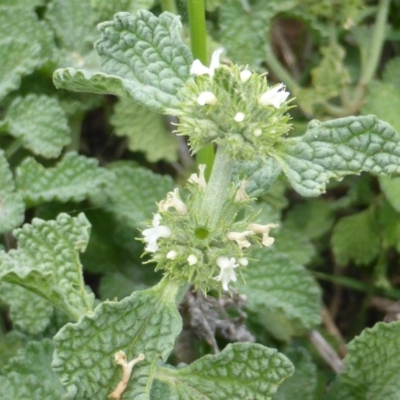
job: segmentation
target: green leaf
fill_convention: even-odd
[[[30,399],[34,400],[53,399],[60,399],[63,393],[63,389],[56,375],[52,370],[50,366],[52,357],[53,347],[51,340],[47,339],[40,342],[29,342],[25,348],[21,349],[16,357],[12,359],[4,369],[6,373],[4,376],[0,376],[0,382],[2,389],[2,397],[9,399]]]
[[[387,200],[397,212],[400,212],[400,177],[389,177],[383,176],[379,177],[379,181],[382,192],[384,193]]]
[[[115,162],[109,166],[111,172],[115,175],[111,183],[105,188],[104,197],[93,198],[94,205],[101,207],[106,207],[116,216],[117,220],[123,222],[136,229],[141,224],[152,217],[152,213],[157,211],[155,203],[161,201],[165,196],[167,192],[173,188],[173,180],[168,176],[163,176],[155,174],[147,169],[139,167],[132,163],[128,162]]]
[[[236,163],[233,176],[236,181],[246,180],[248,182],[245,189],[247,194],[251,197],[259,197],[266,193],[277,179],[281,172],[279,165],[273,158],[270,157],[265,160],[259,159],[255,161],[248,161]]]
[[[95,63],[97,69],[99,65],[99,60],[95,60],[93,56],[93,44],[97,38],[96,25],[96,13],[90,4],[90,0],[71,0],[67,1],[59,0],[54,0],[49,3],[45,17],[53,30],[57,39],[60,50],[61,59],[58,65],[78,67],[86,66],[90,67],[91,62]]]
[[[23,6],[6,6],[0,5],[0,26],[2,27],[0,31],[0,41],[10,38],[14,40],[20,40],[29,43],[29,48],[26,49],[30,56],[30,47],[37,45],[40,45],[40,65],[42,65],[53,58],[54,56],[55,45],[51,31],[45,22],[40,20],[33,9]]]
[[[1,6],[21,6],[25,8],[28,8],[35,9],[36,7],[45,5],[46,1],[47,0],[1,0]]]
[[[85,70],[76,70],[72,68],[60,69],[54,73],[54,83],[59,88],[64,88],[76,91],[85,91],[102,94],[112,94],[133,99],[143,106],[162,113],[168,108],[173,108],[177,103],[176,94],[178,90],[189,77],[189,69],[192,62],[192,58],[189,48],[183,44],[180,35],[181,24],[178,17],[168,13],[164,13],[157,17],[144,9],[135,16],[122,12],[115,15],[113,21],[105,22],[99,25],[102,36],[95,46],[101,58],[102,71],[96,72]]]
[[[257,316],[257,320],[275,337],[280,340],[287,340],[294,335],[298,335],[320,323],[321,294],[317,284],[304,267],[294,262],[287,256],[270,247],[271,248],[254,251],[251,256],[259,261],[251,263],[243,275],[245,279],[245,284],[238,284],[241,293],[247,295],[248,299],[247,308]]]
[[[345,55],[344,49],[340,46],[335,44],[325,47],[321,47],[320,51],[321,51],[323,57],[319,65],[311,71],[313,84],[318,95],[323,99],[329,99],[338,95],[343,87],[350,82],[349,74],[343,63]]]
[[[40,45],[36,43],[31,43],[27,40],[21,40],[10,37],[6,39],[0,39],[0,56],[1,60],[0,65],[0,100],[4,98],[10,92],[19,88],[21,81],[21,77],[28,75],[34,71],[36,67],[40,66],[42,62],[40,54]]]
[[[330,203],[328,201],[317,199],[309,199],[306,203],[296,204],[293,207],[287,214],[284,225],[284,228],[288,230],[294,230],[302,233],[302,235],[308,237],[306,238],[314,239],[319,237],[330,230],[333,224],[333,214]]]
[[[34,218],[31,225],[25,224],[22,228],[14,230],[14,235],[18,242],[18,249],[11,250],[7,253],[3,251],[0,252],[0,280],[20,285],[44,298],[75,319],[92,310],[93,304],[93,295],[87,292],[83,281],[81,265],[79,261],[79,253],[85,250],[89,237],[90,224],[82,213],[75,219],[66,214],[60,214],[56,221],[46,221]]]
[[[112,175],[107,170],[98,167],[98,160],[78,155],[74,151],[66,154],[62,160],[53,168],[45,168],[30,157],[24,160],[16,170],[16,183],[18,191],[22,194],[27,207],[31,207],[46,202],[54,200],[64,202],[70,201],[79,202],[89,197],[89,195],[94,195],[112,179]]]
[[[400,135],[388,124],[378,119],[374,116],[361,116],[359,117],[347,117],[324,122],[311,121],[304,136],[282,140],[276,148],[277,152],[272,155],[278,162],[295,190],[303,196],[318,196],[325,191],[327,182],[332,178],[339,180],[345,175],[354,174],[359,174],[364,171],[377,175],[400,173]]]
[[[239,399],[270,400],[283,380],[293,374],[293,366],[287,358],[274,349],[270,349],[259,344],[244,343],[229,344],[221,353],[214,355],[207,355],[194,362],[190,366],[176,370],[169,368],[157,368],[156,378],[161,380],[165,385],[164,399],[174,400],[193,400],[208,399],[212,400],[229,399]]]
[[[114,113],[109,121],[115,128],[115,134],[118,136],[126,136],[128,140],[128,148],[132,151],[143,151],[148,161],[152,162],[156,162],[162,159],[172,162],[177,160],[177,152],[179,143],[177,139],[167,127],[164,117],[135,103],[129,99],[121,99],[114,108]]]
[[[91,0],[91,3],[101,17],[102,21],[111,18],[116,13],[121,11],[125,11],[130,13],[133,15],[139,11],[144,9],[149,10],[154,4],[155,0],[115,0],[111,2],[108,0]]]
[[[3,152],[0,149],[0,234],[8,232],[17,227],[23,222],[25,208],[22,197],[21,195],[15,192],[15,186],[12,174]]]
[[[63,147],[70,143],[70,131],[65,113],[56,99],[43,95],[39,96],[32,94],[25,97],[17,97],[10,105],[6,112],[5,116],[8,123],[7,130],[11,135],[22,140],[22,145],[32,151],[34,154],[49,158],[59,156]]]
[[[0,297],[2,297],[6,303],[10,305],[10,317],[13,323],[14,329],[17,329],[33,335],[44,331],[48,325],[53,314],[53,306],[46,300],[36,294],[29,291],[22,287],[4,282],[0,282]]]
[[[289,377],[278,389],[277,393],[273,396],[273,400],[291,400],[295,399],[308,400],[316,400],[316,393],[318,385],[317,372],[317,366],[312,361],[311,357],[307,351],[307,350],[301,347],[292,347],[285,354],[294,365],[295,368],[293,376]]]
[[[119,302],[104,302],[97,307],[92,316],[86,315],[74,324],[67,324],[54,338],[55,351],[53,361],[53,367],[60,376],[62,383],[68,391],[67,399],[105,399],[109,393],[113,391],[122,377],[122,371],[114,362],[114,354],[121,349],[127,354],[128,361],[143,353],[146,358],[134,367],[127,389],[123,396],[128,399],[148,399],[152,378],[151,366],[161,357],[165,361],[173,348],[175,339],[181,330],[181,320],[175,305],[176,287],[170,282],[166,281],[148,290],[135,292],[129,297]]]
[[[376,219],[374,208],[370,208],[357,214],[341,218],[334,228],[332,235],[332,248],[335,258],[340,265],[344,266],[353,261],[358,265],[365,265],[370,263],[378,256],[380,249],[380,242],[379,231]]]
[[[345,368],[344,372],[338,377],[334,383],[329,399],[344,399],[355,400],[374,399],[397,400],[400,390],[400,382],[398,378],[398,366],[400,362],[400,321],[389,323],[379,322],[372,328],[367,328],[358,336],[348,344],[348,354],[344,360]]]

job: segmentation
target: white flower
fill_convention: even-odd
[[[175,250],[172,250],[168,252],[166,256],[167,259],[174,260],[176,259],[177,253]]]
[[[196,255],[194,254],[190,254],[188,258],[187,259],[188,262],[190,266],[195,265],[198,261],[198,259]]]
[[[145,248],[146,251],[151,252],[156,252],[159,247],[156,241],[160,238],[166,238],[170,237],[172,233],[171,229],[167,226],[160,225],[161,215],[157,213],[154,215],[152,224],[154,228],[150,228],[143,230],[144,241],[147,242],[147,246]]]
[[[252,229],[248,231],[240,232],[228,232],[226,235],[227,239],[232,241],[236,241],[240,249],[245,248],[251,247],[251,243],[246,239],[246,236],[254,234],[253,233]]]
[[[239,258],[238,261],[238,263],[243,266],[247,266],[248,264],[249,263],[247,258],[241,257],[243,258]]]
[[[215,95],[211,92],[207,91],[201,92],[197,99],[197,103],[202,106],[206,105],[206,104],[210,105],[214,105],[217,104],[218,100]]]
[[[236,282],[237,278],[234,269],[240,265],[236,263],[235,257],[229,258],[225,256],[221,256],[217,258],[216,262],[218,266],[221,270],[220,274],[216,277],[214,279],[221,282],[222,286],[225,291],[229,290],[228,284],[232,281]]]
[[[262,94],[258,100],[260,105],[265,106],[271,106],[271,105],[277,109],[285,102],[290,93],[286,91],[285,92],[285,87],[282,83],[278,85]]]
[[[169,192],[167,195],[166,199],[161,201],[158,206],[160,212],[166,212],[171,207],[175,208],[176,211],[181,215],[186,215],[188,211],[186,206],[183,201],[179,198],[179,189],[175,188],[173,192]]]
[[[275,239],[271,237],[269,237],[269,233],[270,229],[275,228],[277,228],[279,225],[271,223],[271,224],[264,225],[256,224],[250,224],[247,228],[255,233],[261,233],[262,235],[262,244],[267,247],[272,245],[273,244]]]
[[[233,119],[237,122],[239,123],[244,121],[243,120],[245,119],[245,114],[242,112],[238,112],[234,117]]]
[[[224,48],[220,48],[213,52],[211,59],[210,67],[207,67],[202,64],[200,60],[196,59],[193,63],[190,70],[190,73],[196,75],[202,75],[207,74],[212,78],[214,75],[215,69],[219,68],[220,64],[220,56],[224,50]]]
[[[246,69],[246,70],[241,71],[240,74],[240,78],[243,83],[244,83],[251,77],[252,73],[251,71]]]
[[[198,185],[200,189],[205,190],[207,185],[204,173],[206,166],[205,164],[200,164],[198,167],[199,171],[199,175],[198,175],[195,173],[190,176],[188,180],[189,183],[196,184]]]

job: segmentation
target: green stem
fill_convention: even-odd
[[[227,155],[225,151],[225,147],[220,145],[217,150],[213,169],[205,193],[200,211],[200,222],[207,226],[209,229],[213,229],[217,226],[222,208],[225,202],[227,195],[229,186],[231,182],[231,177],[234,164],[234,160]]]
[[[287,87],[292,93],[296,93],[300,88],[296,81],[292,77],[278,59],[275,55],[270,45],[267,43],[266,50],[266,58],[268,65],[273,73],[277,76],[280,81],[284,82]]]
[[[176,5],[175,0],[161,0],[161,6],[163,11],[166,11],[174,14],[178,14],[177,8]]]
[[[191,48],[194,59],[199,59],[202,63],[206,65],[208,64],[207,49],[206,25],[204,0],[188,0],[188,9],[191,44]],[[209,178],[212,170],[214,159],[214,146],[211,144],[201,149],[197,154],[197,163],[206,165],[205,175],[207,179]]]
[[[356,91],[353,102],[358,104],[360,103],[364,95],[366,87],[374,76],[379,63],[382,49],[385,39],[385,32],[387,24],[387,19],[391,0],[380,0],[378,10],[378,12],[375,24],[373,36],[371,43],[370,49],[366,58],[364,65],[362,65],[362,70],[360,79]]]

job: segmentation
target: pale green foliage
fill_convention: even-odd
[[[253,68],[259,69],[260,63],[266,59],[265,42],[268,33],[271,27],[271,23],[274,16],[280,12],[288,10],[296,4],[296,0],[267,1],[261,0],[257,0],[250,2],[245,2],[233,0],[224,1],[224,3],[220,10],[220,25],[219,40],[226,47],[228,55],[236,64],[249,65]]]
[[[110,170],[114,175],[112,179],[105,189],[103,196],[93,198],[94,204],[100,206],[106,206],[118,220],[135,228],[141,225],[146,220],[151,218],[153,213],[157,211],[155,202],[160,201],[165,195],[167,191],[172,189],[173,185],[171,178],[168,176],[157,175],[146,169],[139,167],[132,163],[126,162],[117,162],[110,165]]]
[[[33,9],[22,6],[6,6],[0,5],[0,25],[2,28],[0,31],[0,41],[11,37],[15,40],[27,41],[30,45],[28,52],[30,53],[31,46],[40,45],[40,63],[41,65],[53,59],[54,55],[54,42],[52,34],[45,22],[39,20]]]
[[[380,186],[382,191],[385,195],[388,201],[396,211],[400,213],[400,177],[388,177],[384,176],[379,178]]]
[[[6,96],[10,92],[18,88],[21,81],[21,77],[28,75],[33,72],[35,68],[42,64],[40,53],[41,46],[37,43],[32,43],[27,40],[10,37],[6,39],[0,39],[0,52],[1,56],[0,69],[0,100]]]
[[[14,328],[30,334],[36,334],[41,332],[46,328],[53,313],[53,306],[48,301],[23,287],[4,282],[0,282],[0,297],[2,297],[10,307],[10,315]]]
[[[112,18],[113,15],[118,12],[125,11],[135,15],[139,11],[145,9],[150,9],[154,4],[156,0],[115,0],[111,1],[107,0],[91,0],[91,4],[97,11],[101,17],[101,20],[106,20]]]
[[[289,340],[291,336],[301,334],[306,330],[311,328],[320,322],[320,290],[317,284],[309,274],[304,267],[291,260],[288,256],[279,252],[273,248],[256,250],[251,255],[256,261],[252,261],[247,269],[243,274],[246,284],[239,284],[240,293],[246,294],[248,298],[247,308],[257,315],[258,320],[272,335],[281,340]]]
[[[132,151],[143,151],[149,162],[156,162],[162,159],[172,162],[176,161],[179,142],[167,128],[167,122],[164,117],[156,113],[141,106],[129,99],[121,99],[114,108],[114,113],[109,122],[115,127],[115,134],[118,136],[126,136],[128,141],[128,148]]]
[[[149,12],[143,10],[135,16],[123,12],[115,15],[113,21],[105,22],[99,25],[102,36],[96,43],[96,49],[101,59],[102,72],[92,72],[88,70],[77,70],[70,68],[57,70],[54,75],[55,85],[59,88],[105,94],[112,94],[133,99],[142,105],[158,112],[164,112],[166,107],[174,107],[177,101],[176,96],[177,90],[189,77],[189,67],[192,61],[190,50],[183,43],[180,36],[181,25],[179,18],[169,13],[164,13],[157,18]]]
[[[365,265],[370,263],[379,255],[380,245],[379,231],[373,207],[357,214],[341,218],[334,228],[332,236],[332,249],[336,259],[340,265],[347,265],[350,261],[354,261],[357,265]]]
[[[317,196],[324,192],[328,181],[332,178],[339,179],[348,174],[358,174],[364,171],[377,175],[386,174],[400,173],[400,135],[388,124],[371,115],[363,117],[349,117],[323,122],[313,121],[309,123],[307,131],[304,136],[283,140],[277,148],[276,154],[272,154],[278,162],[295,190],[303,196]]]
[[[97,37],[95,25],[97,15],[90,4],[90,0],[71,0],[67,1],[59,0],[52,0],[49,4],[45,17],[53,30],[59,46],[59,55],[60,59],[58,63],[61,66],[72,66],[78,68],[84,66],[94,64],[98,69],[98,59],[96,64],[93,54],[93,43]]]
[[[65,325],[54,338],[55,351],[52,365],[59,375],[62,382],[68,392],[67,399],[103,399],[114,390],[122,376],[122,368],[114,364],[114,354],[121,349],[126,353],[128,361],[136,357],[141,353],[145,355],[145,360],[136,365],[133,370],[127,390],[123,396],[127,398],[148,398],[154,371],[150,368],[160,357],[165,361],[173,348],[174,342],[181,328],[181,320],[175,304],[176,287],[170,282],[162,283],[146,291],[137,291],[120,302],[112,302],[106,301],[100,304],[90,316],[86,315],[78,323]]]
[[[258,344],[244,343],[229,344],[219,355],[208,355],[194,362],[190,366],[175,370],[168,368],[159,369],[156,373],[156,377],[164,383],[163,387],[158,389],[165,397],[154,397],[175,400],[195,400],[208,399],[212,400],[223,399],[241,399],[270,400],[283,380],[293,374],[293,366],[287,358],[273,349],[267,348]]]
[[[48,158],[59,156],[63,147],[70,143],[70,131],[65,113],[56,99],[43,95],[39,96],[32,94],[25,97],[16,97],[5,113],[5,128],[8,133],[17,138],[21,139],[22,145],[31,151],[35,154]]]
[[[72,201],[78,202],[83,200],[91,195],[95,195],[100,189],[104,187],[112,176],[107,170],[98,167],[98,160],[77,155],[74,151],[66,154],[62,160],[53,168],[46,168],[30,157],[25,159],[16,170],[16,183],[18,191],[23,197],[28,208],[42,203],[56,200],[61,202]]]
[[[22,197],[20,194],[15,192],[15,184],[13,180],[13,176],[3,152],[0,149],[0,234],[10,231],[18,226],[23,222],[24,214],[24,209],[25,209]]]
[[[7,253],[3,251],[0,252],[0,280],[20,285],[44,298],[77,320],[81,315],[91,310],[93,306],[93,295],[88,293],[83,282],[81,265],[79,261],[79,253],[85,250],[89,237],[90,225],[82,213],[75,219],[66,214],[60,214],[56,221],[45,221],[38,219],[34,219],[31,225],[26,224],[21,228],[14,231],[14,235],[18,241],[18,249],[11,250]]]
[[[316,393],[318,384],[317,377],[317,367],[313,362],[311,357],[307,350],[301,347],[292,347],[285,354],[294,365],[295,369],[294,374],[286,380],[283,383],[278,389],[277,393],[273,396],[273,400],[292,400],[296,399],[307,400],[317,400]]]
[[[63,394],[63,390],[57,377],[50,367],[53,349],[51,340],[47,339],[38,342],[29,342],[26,347],[20,350],[17,356],[11,359],[4,369],[5,374],[0,376],[1,396],[5,399],[21,399],[40,400],[47,399],[51,400],[60,399]]]
[[[345,371],[335,380],[329,400],[355,400],[374,399],[397,400],[400,389],[400,382],[398,378],[398,366],[400,362],[399,344],[400,332],[400,321],[389,323],[378,322],[373,328],[367,328],[357,337],[348,344],[348,353],[344,361],[345,367]]]

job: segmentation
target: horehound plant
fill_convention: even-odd
[[[272,84],[266,75],[229,62],[221,63],[222,48],[213,53],[209,68],[196,59],[181,38],[179,17],[167,12],[158,17],[144,10],[134,15],[119,12],[112,20],[99,25],[101,36],[95,46],[101,62],[101,69],[59,68],[54,75],[55,86],[76,91],[115,95],[131,99],[150,110],[177,117],[176,133],[187,136],[193,153],[197,154],[210,144],[217,147],[214,165],[199,164],[197,173],[192,174],[184,187],[174,188],[158,199],[153,218],[141,232],[144,252],[163,274],[161,281],[150,289],[135,291],[120,301],[110,300],[95,304],[94,297],[83,281],[79,252],[86,250],[91,225],[83,214],[73,217],[63,213],[54,220],[35,219],[14,232],[19,249],[0,252],[1,281],[28,289],[66,314],[69,320],[53,338],[31,343],[7,367],[0,381],[15,398],[23,398],[31,388],[37,388],[38,398],[112,399],[271,399],[282,382],[296,372],[289,357],[255,342],[229,343],[220,353],[201,357],[188,366],[174,367],[166,363],[183,325],[177,308],[185,293],[193,288],[212,298],[230,299],[239,293],[247,295],[248,307],[274,322],[268,327],[275,337],[285,340],[285,332],[303,333],[320,323],[320,292],[317,284],[304,268],[274,248],[274,233],[279,231],[278,224],[267,217],[256,201],[282,173],[297,192],[304,196],[317,196],[324,192],[328,181],[364,171],[380,175],[400,173],[400,135],[388,124],[372,116],[350,117],[322,122],[311,121],[304,136],[289,137],[291,99],[283,83]],[[385,345],[395,337],[399,327],[383,325],[368,331],[354,341],[345,363],[347,368],[335,383],[331,394],[340,393],[341,398],[353,398],[355,384],[373,381],[379,386],[379,377],[358,372],[357,366],[365,355],[361,347],[373,342],[381,351],[374,355],[374,362],[385,360]],[[27,185],[29,175],[21,166],[16,177]],[[106,179],[111,185],[119,170],[110,169]],[[394,376],[388,367],[381,376],[384,383]],[[67,155],[62,163],[77,163],[79,156]],[[38,168],[31,159],[22,166],[32,172]],[[0,158],[0,169],[8,171],[7,162]],[[49,365],[53,367],[36,371],[36,365]],[[6,192],[13,193],[16,189],[10,182]],[[47,174],[58,175],[57,167]]]

